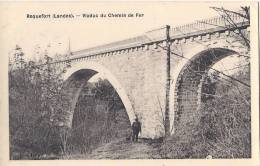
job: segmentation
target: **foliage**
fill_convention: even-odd
[[[211,80],[207,86],[215,90],[211,92],[211,96],[201,96],[204,100],[201,110],[201,114],[197,117],[199,120],[199,124],[191,128],[180,135],[174,135],[166,140],[160,150],[161,157],[166,158],[205,158],[209,155],[215,158],[251,158],[251,132],[250,99],[250,89],[238,83],[231,80],[228,82]],[[242,70],[233,76],[242,81],[249,82],[249,66],[247,66]]]
[[[54,67],[49,65],[37,66],[35,61],[30,61],[28,62],[24,60],[24,54],[21,48],[17,46],[14,53],[14,61],[10,61],[9,76],[9,105],[10,127],[10,158],[12,159],[36,158],[42,154],[50,153],[55,151],[52,147],[53,144],[57,144],[58,137],[56,133],[57,133],[54,123],[54,118],[55,112],[61,108],[61,105],[57,104],[61,97],[60,92],[61,86],[61,77],[56,73],[61,71],[54,69]],[[44,63],[49,64],[52,60],[47,54],[40,60]]]

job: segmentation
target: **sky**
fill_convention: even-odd
[[[245,3],[223,2],[215,3],[205,2],[201,3],[197,2],[138,2],[111,2],[107,3],[101,2],[96,3],[92,2],[62,2],[32,2],[28,3],[22,2],[7,3],[0,3],[0,27],[1,31],[0,36],[1,46],[0,44],[1,56],[7,56],[12,54],[16,45],[19,45],[23,50],[27,59],[37,60],[40,54],[43,54],[47,50],[50,56],[57,54],[66,54],[68,50],[75,51],[92,47],[141,35],[148,31],[167,25],[176,26],[216,16],[218,13],[209,7],[223,7],[232,10],[237,10],[242,6],[248,5]],[[27,14],[33,15],[44,14],[81,14],[96,14],[100,15],[101,13],[108,14],[127,14],[131,13],[135,15],[136,13],[143,14],[143,17],[125,18],[89,18],[67,19],[35,19],[27,18]],[[100,75],[92,78],[96,80]],[[223,65],[227,66],[234,67],[229,65]]]
[[[0,3],[0,17],[1,37],[4,54],[10,54],[15,45],[19,45],[23,50],[27,58],[37,57],[37,52],[43,52],[46,48],[50,54],[63,53],[68,52],[69,46],[72,51],[89,48],[91,47],[140,35],[150,30],[163,26],[167,24],[173,26],[194,22],[194,21],[211,17],[218,14],[209,7],[215,6],[222,7],[229,9],[236,9],[245,4],[237,3],[211,3],[207,2],[201,3],[196,2],[190,3],[174,2],[136,2],[106,3],[102,2],[96,3],[82,3],[78,2],[72,3],[67,2],[51,3],[46,2],[38,3],[34,2],[28,3],[9,3]],[[27,14],[55,14],[88,14],[113,13],[117,14],[124,13],[137,13],[144,14],[144,17],[126,18],[103,18],[91,19],[87,18],[75,19],[30,19],[26,18]]]

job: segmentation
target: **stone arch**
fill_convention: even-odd
[[[219,61],[227,56],[237,54],[237,51],[221,47],[208,48],[206,49],[202,47],[197,47],[199,48],[193,50],[193,54],[191,53],[184,56],[191,60],[183,59],[174,70],[175,75],[173,77],[173,82],[171,90],[171,106],[170,104],[171,112],[171,124],[173,129],[172,132],[173,134],[175,132],[179,125],[185,125],[189,124],[191,125],[196,123],[196,116],[199,112],[199,108],[200,104],[202,83],[204,79],[210,68]]]
[[[77,101],[81,91],[86,82],[93,76],[98,73],[102,74],[110,83],[114,88],[118,94],[125,108],[130,121],[132,123],[136,117],[130,101],[123,87],[113,74],[106,68],[103,66],[95,62],[91,62],[81,61],[83,62],[78,62],[74,64],[71,64],[71,67],[67,69],[63,76],[63,80],[65,81],[64,85],[64,89],[66,92],[66,94],[70,96],[70,107],[67,113],[66,122],[67,126],[70,128],[72,125],[73,116]]]

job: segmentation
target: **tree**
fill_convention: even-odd
[[[245,20],[241,23],[241,21],[239,24],[243,24],[242,25],[247,23],[250,24],[250,7],[248,6],[241,6],[241,10],[239,11],[234,11],[226,9],[225,10],[222,6],[221,8],[217,7],[213,7],[211,8],[218,12],[220,16],[224,18],[226,20],[227,24],[226,26],[228,26],[234,29],[233,31],[236,36],[237,34],[237,36],[244,45],[246,47],[250,50],[250,40],[248,35],[247,35],[240,29],[238,23],[234,20],[234,16],[240,17],[244,19]]]
[[[49,57],[47,52],[45,53],[45,57],[40,60],[45,62],[46,66],[40,66],[34,61],[24,61],[24,54],[22,50],[19,46],[16,46],[13,55],[10,59],[9,72],[9,83],[10,129],[11,158],[17,158],[17,153],[19,159],[27,157],[32,157],[34,158],[42,154],[50,153],[51,149],[51,145],[59,138],[53,138],[55,131],[54,132],[55,123],[54,118],[57,110],[61,109],[62,104],[58,104],[61,99],[60,91],[62,84],[60,75],[56,73],[60,71],[49,65],[52,59]]]

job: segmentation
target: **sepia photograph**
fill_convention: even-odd
[[[172,165],[176,159],[207,161],[214,159],[228,159],[239,160],[246,159],[245,163],[256,163],[259,157],[259,113],[258,82],[259,72],[257,39],[258,33],[257,2],[246,3],[242,2],[104,2],[10,2],[0,3],[1,44],[1,58],[5,59],[6,67],[1,74],[6,76],[6,94],[1,92],[1,105],[3,120],[1,131],[6,132],[4,151],[10,161],[47,160],[83,160],[83,162],[94,161],[136,161],[148,160],[161,161],[172,161]],[[159,165],[170,165],[163,162]],[[0,165],[4,158],[0,159]]]

